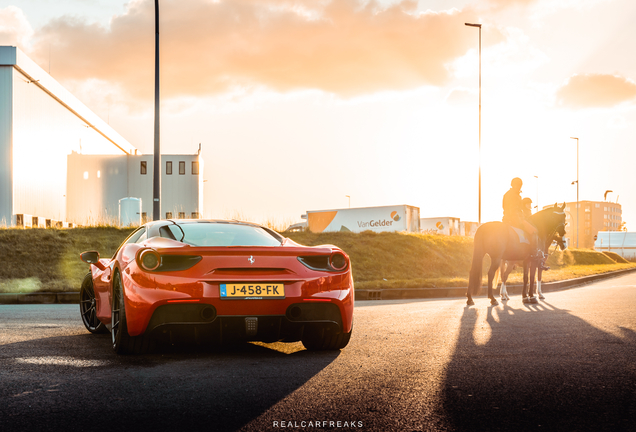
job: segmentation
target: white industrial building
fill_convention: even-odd
[[[616,231],[599,231],[594,244],[594,249],[601,252],[614,252],[629,260],[636,260],[636,232]]]
[[[152,216],[152,180],[153,168],[152,155],[141,155],[134,147],[16,47],[0,45],[0,225],[49,226],[116,221],[120,199],[130,197],[141,198],[141,212]],[[199,152],[193,155],[162,155],[162,217],[199,217],[202,211],[203,165]]]
[[[86,155],[73,152],[67,157],[67,206],[68,222],[76,224],[109,222],[118,219],[119,209],[119,200],[125,197],[140,197],[141,201],[140,221],[152,220],[153,208],[153,155]],[[200,218],[202,198],[202,161],[198,155],[161,155],[162,172],[161,176],[162,188],[161,200],[162,218]]]

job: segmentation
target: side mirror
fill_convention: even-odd
[[[87,251],[80,254],[80,257],[83,262],[90,264],[96,264],[99,260],[99,253],[96,251]]]
[[[99,253],[96,251],[87,251],[80,254],[80,256],[81,260],[86,263],[95,265],[97,267],[101,270],[104,270],[105,268],[99,261]]]

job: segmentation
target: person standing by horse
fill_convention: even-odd
[[[527,197],[526,197],[522,199],[523,209],[523,214],[525,219],[528,220],[532,214],[532,202],[531,198]]]
[[[545,256],[539,247],[538,236],[538,231],[536,227],[527,220],[532,214],[531,208],[526,208],[520,194],[523,183],[520,178],[514,178],[511,182],[511,187],[509,191],[504,194],[502,205],[504,212],[502,221],[516,228],[523,230],[529,237],[531,248],[535,253],[530,258],[536,260],[539,267],[543,270],[550,269],[544,265]],[[525,198],[531,203],[532,202],[529,198]]]

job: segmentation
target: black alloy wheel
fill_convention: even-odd
[[[95,334],[107,332],[106,326],[96,317],[96,303],[93,285],[92,273],[90,271],[83,279],[80,291],[80,310],[83,323],[88,331]]]
[[[147,352],[150,348],[150,337],[145,335],[131,337],[128,333],[124,298],[123,285],[120,272],[116,271],[113,280],[112,307],[111,312],[111,328],[112,344],[114,351],[118,354],[129,354],[133,353],[138,354]]]
[[[126,351],[121,340],[128,338],[125,320],[125,312],[123,298],[123,289],[120,274],[116,271],[113,281],[113,285],[111,317],[111,332],[113,349],[119,354],[124,354]]]

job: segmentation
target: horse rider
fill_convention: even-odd
[[[521,189],[523,184],[521,178],[514,178],[511,182],[511,187],[509,191],[504,194],[502,206],[504,211],[503,222],[517,228],[521,229],[529,236],[531,249],[536,252],[530,258],[536,260],[539,267],[543,270],[550,269],[544,265],[545,256],[542,250],[538,246],[538,229],[527,220],[533,214],[530,206],[532,202],[528,197],[524,200],[529,200],[529,204],[525,205],[520,195]]]
[[[529,219],[532,214],[532,202],[531,198],[527,197],[526,197],[522,199],[523,209],[523,215],[526,220],[531,223]]]

